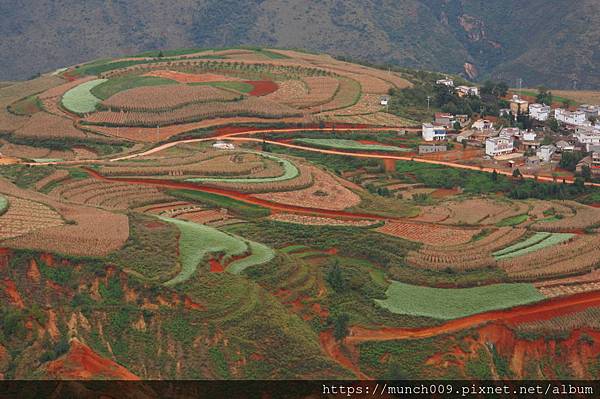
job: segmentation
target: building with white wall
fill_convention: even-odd
[[[543,104],[534,103],[529,106],[529,114],[531,119],[534,119],[540,121],[545,121],[549,119],[551,112],[551,107]]]
[[[445,140],[447,136],[446,129],[440,126],[435,126],[429,123],[422,124],[422,137],[424,141],[438,141]]]
[[[485,143],[485,151],[486,155],[493,157],[509,154],[514,151],[514,144],[513,140],[505,137],[495,137],[493,138],[488,138]]]
[[[581,111],[574,111],[574,112],[560,108],[555,109],[555,117],[557,121],[570,125],[579,126],[584,126],[590,124],[586,116],[586,113]]]
[[[536,150],[536,154],[542,162],[550,162],[552,156],[556,151],[556,147],[553,145],[543,145]]]

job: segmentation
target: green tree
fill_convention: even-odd
[[[325,278],[328,283],[333,289],[334,291],[339,292],[343,291],[345,288],[345,282],[342,273],[342,271],[339,265],[339,262],[336,258],[333,263],[328,270]]]
[[[333,320],[333,334],[336,341],[341,342],[349,335],[349,328],[348,326],[350,318],[348,314],[344,313],[334,315]]]
[[[584,181],[590,181],[592,177],[590,168],[588,165],[584,165],[582,168],[581,175],[582,178],[586,180]]]
[[[545,104],[547,105],[551,105],[553,101],[553,95],[551,91],[550,91],[546,88],[542,86],[538,88],[538,93],[536,97],[536,101],[539,103]]]

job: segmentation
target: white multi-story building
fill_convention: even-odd
[[[590,147],[596,145],[600,145],[600,129],[595,128],[591,126],[581,126],[576,129],[574,134],[574,138],[580,143],[585,145],[587,150],[589,151]]]
[[[491,121],[483,119],[479,119],[472,124],[472,129],[480,131],[491,129],[493,128],[493,124]]]
[[[584,105],[582,105],[578,107],[578,111],[584,112],[586,114],[586,118],[588,119],[594,117],[592,118],[596,118],[600,117],[600,106],[596,105],[582,104]]]
[[[570,125],[581,126],[589,125],[590,123],[587,118],[585,112],[580,111],[576,111],[572,112],[558,107],[555,111],[555,117],[557,121]]]
[[[225,142],[223,141],[216,141],[213,145],[212,144],[213,148],[225,150],[231,150],[235,149],[235,148],[234,144]]]
[[[519,128],[515,127],[511,127],[509,128],[503,128],[500,132],[498,136],[513,139],[511,138],[520,137],[521,135],[521,131]]]
[[[436,81],[436,84],[439,85],[444,85],[448,87],[454,87],[454,83],[453,80],[447,77],[444,79],[440,79]]]
[[[544,145],[540,147],[537,149],[536,154],[542,162],[550,162],[552,156],[556,151],[556,147],[553,145]]]
[[[504,155],[512,153],[514,149],[514,143],[512,139],[504,137],[495,137],[493,138],[488,138],[485,143],[485,154],[494,157],[501,155]]]
[[[543,104],[534,103],[534,104],[529,105],[529,112],[530,118],[540,121],[544,121],[548,120],[549,117],[551,112],[551,107]]]
[[[422,137],[424,141],[440,141],[446,139],[446,129],[440,126],[435,126],[429,123],[425,123],[422,127]]]
[[[457,86],[455,90],[458,96],[461,97],[470,95],[475,96],[479,96],[479,88],[475,86]]]

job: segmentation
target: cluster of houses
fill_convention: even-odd
[[[454,89],[455,93],[460,97],[469,96],[480,96],[479,88],[475,86],[469,86],[461,85],[455,87],[453,80],[447,77],[446,78],[437,80],[436,83],[438,85],[443,85]]]
[[[553,109],[548,105],[529,102],[515,94],[509,101],[509,108],[500,110],[500,116],[528,115],[531,119],[543,122],[553,117],[568,131],[572,133],[551,144],[543,141],[543,136],[534,131],[520,129],[516,127],[502,128],[495,128],[492,119],[479,119],[466,128],[470,121],[467,115],[454,115],[447,113],[436,113],[434,122],[422,124],[422,139],[432,144],[419,147],[419,153],[424,154],[434,152],[447,151],[446,141],[453,139],[465,145],[484,147],[486,157],[498,160],[508,160],[511,165],[517,164],[514,160],[525,157],[525,167],[536,168],[559,161],[562,153],[578,151],[589,153],[578,165],[579,172],[585,166],[589,167],[593,175],[600,176],[600,105],[582,105],[574,110],[559,108]],[[454,87],[454,80],[447,78],[435,81],[439,85],[443,85],[454,89],[458,96],[479,95],[478,87],[460,86]]]

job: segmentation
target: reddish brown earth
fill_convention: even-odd
[[[245,81],[243,82],[253,86],[253,90],[248,93],[251,96],[263,96],[271,93],[276,91],[279,87],[275,82],[268,80],[261,80],[259,81]]]
[[[210,272],[213,273],[217,273],[224,272],[224,268],[218,260],[211,258],[210,260],[209,258]]]
[[[383,162],[384,166],[384,170],[387,172],[392,172],[396,171],[396,160],[392,159],[384,159]]]
[[[167,70],[157,70],[155,71],[150,71],[142,76],[148,76],[159,77],[169,79],[176,81],[180,83],[197,83],[212,82],[235,81],[241,80],[234,77],[208,73],[196,74]]]
[[[321,346],[327,355],[333,359],[338,363],[347,369],[353,372],[358,379],[363,380],[368,380],[373,379],[368,376],[360,371],[360,370],[342,351],[339,344],[335,340],[331,331],[322,331],[319,335]]]
[[[45,367],[48,374],[57,379],[74,379],[78,380],[99,379],[134,380],[139,380],[139,378],[123,367],[111,360],[100,356],[87,346],[75,339],[70,342],[70,349],[65,355],[58,359],[48,363]]]
[[[461,191],[455,188],[453,189],[438,189],[433,192],[431,194],[433,198],[443,198],[459,194],[460,192]]]
[[[11,303],[18,308],[22,309],[24,308],[24,304],[23,300],[20,295],[14,282],[7,278],[0,282],[0,287],[2,287],[4,291],[7,295]]]

